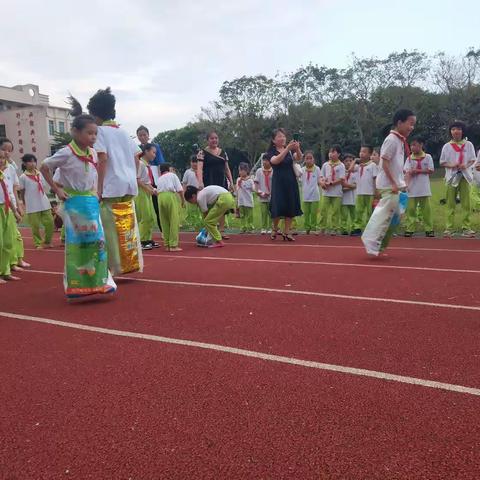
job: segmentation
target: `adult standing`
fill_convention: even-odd
[[[165,159],[163,153],[159,144],[154,142],[149,142],[150,138],[149,131],[147,127],[141,124],[136,131],[137,137],[140,143],[140,148],[143,148],[147,144],[155,146],[156,154],[155,158],[150,162],[152,175],[153,175],[152,187],[156,188],[160,176],[159,169],[159,164],[165,163]],[[160,219],[158,203],[158,197],[154,194],[151,198],[156,216],[157,224],[159,228],[160,232],[162,232],[162,229]]]
[[[273,219],[273,229],[271,237],[273,241],[277,237],[279,221],[284,217],[284,231],[282,235],[285,241],[296,241],[290,232],[293,218],[303,215],[300,204],[300,197],[297,177],[295,171],[295,162],[300,162],[303,155],[298,141],[292,141],[287,144],[287,138],[285,129],[280,128],[273,131],[269,149],[265,157],[270,160],[273,170],[270,207],[271,215]]]
[[[233,179],[228,162],[228,156],[225,150],[219,147],[219,138],[216,131],[210,131],[207,135],[207,146],[199,151],[197,155],[198,165],[197,172],[197,177],[199,185],[199,189],[209,186],[214,185],[220,186],[224,188],[233,188]],[[225,216],[220,217],[220,231],[224,239],[228,239],[224,232],[225,224]]]

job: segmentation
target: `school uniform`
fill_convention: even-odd
[[[108,158],[102,190],[101,214],[106,236],[109,262],[109,266],[114,275],[129,273],[143,270],[143,259],[140,238],[133,199],[138,193],[137,176],[135,156],[140,150],[128,134],[113,121],[106,121],[98,129],[97,139],[94,147],[97,152],[106,154]]]
[[[476,171],[476,167],[480,165],[480,152],[479,150],[476,163],[472,167],[472,175],[473,181],[471,185],[471,205],[473,211],[480,211],[480,171]]]
[[[14,253],[17,229],[15,216],[13,212],[15,201],[13,193],[14,179],[7,165],[4,171],[0,171],[0,276],[7,276],[11,274],[12,257]]]
[[[237,203],[240,212],[241,226],[242,232],[253,231],[254,227],[253,222],[253,212],[254,202],[253,198],[254,182],[252,178],[243,179],[239,177],[236,183]]]
[[[226,212],[235,208],[235,202],[233,197],[225,188],[215,185],[209,185],[197,193],[197,203],[201,212],[205,214],[204,221],[205,227],[207,231],[215,241],[219,242],[223,239],[217,226],[220,219]]]
[[[270,212],[271,189],[273,173],[273,168],[266,170],[262,168],[256,171],[254,183],[255,183],[258,196],[261,220],[261,229],[263,233],[272,229],[272,221]],[[267,194],[264,196],[260,196],[260,194]]]
[[[343,192],[341,183],[334,186],[331,186],[322,192],[322,218],[321,222],[323,229],[334,232],[340,232],[341,211]],[[338,181],[345,178],[345,167],[343,163],[339,161],[335,163],[329,162],[322,164],[321,177],[328,182]]]
[[[18,265],[24,257],[24,245],[22,236],[17,223],[15,222],[15,239],[11,257],[10,262],[12,266]],[[13,200],[12,207],[16,210],[18,206],[17,204],[16,197],[14,191],[19,189],[19,179],[16,166],[13,162],[7,164],[8,175],[11,180],[8,184],[13,196]]]
[[[369,243],[373,238],[380,242],[380,251],[383,251],[388,245],[398,225],[391,225],[394,214],[399,213],[399,194],[392,194],[392,184],[387,176],[383,167],[384,162],[383,158],[389,159],[389,170],[399,190],[404,190],[406,186],[404,171],[405,152],[408,151],[407,139],[395,131],[391,131],[384,141],[381,148],[380,154],[381,158],[379,166],[379,171],[376,180],[376,188],[381,192],[381,199],[377,207],[370,218],[363,232],[362,239],[369,253],[372,249]],[[389,208],[385,208],[388,204]]]
[[[177,175],[171,172],[164,172],[159,178],[157,186],[160,217],[163,229],[164,246],[167,248],[177,248],[179,243],[180,217],[180,210],[178,198],[178,193],[183,192],[183,188]]]
[[[139,187],[138,195],[135,198],[135,207],[137,218],[140,235],[140,239],[143,245],[152,242],[153,228],[155,221],[155,215],[154,206],[152,200],[152,195],[146,191],[141,187]],[[139,164],[138,173],[138,181],[143,184],[153,186],[154,179],[152,169],[148,166],[146,161],[142,159]]]
[[[318,223],[318,214],[320,202],[320,191],[319,184],[321,173],[321,169],[316,165],[314,165],[310,168],[306,166],[302,167],[301,172],[300,180],[302,187],[304,222],[305,229],[307,234],[311,232],[316,232]]]
[[[473,180],[472,169],[459,170],[456,168],[445,167],[445,181],[447,186],[446,193],[447,207],[446,230],[448,233],[454,231],[454,222],[457,193],[460,197],[461,217],[461,227],[463,231],[471,231],[471,217],[470,186]],[[451,141],[443,146],[440,158],[440,165],[451,163],[459,165],[465,165],[476,159],[474,147],[471,142],[464,140],[460,142]]]
[[[196,206],[191,204],[187,202],[186,207],[186,217],[185,221],[188,226],[198,229],[202,224],[202,219]],[[185,190],[188,186],[192,186],[198,189],[198,180],[197,176],[196,171],[189,167],[184,173],[182,180],[182,184]]]
[[[376,178],[378,174],[378,167],[374,162],[370,161],[368,162],[362,163],[356,168],[357,177],[357,181],[355,210],[355,230],[363,230],[365,227],[373,211],[373,202],[375,194],[376,184]]]
[[[43,178],[39,171],[35,170],[34,172],[25,171],[19,178],[20,188],[24,193],[25,207],[28,222],[31,226],[34,244],[36,248],[40,248],[43,244],[50,245],[53,235],[54,225],[50,202],[45,192],[48,187],[43,183]],[[45,234],[45,238],[43,239],[39,229],[43,226]]]
[[[116,291],[116,286],[108,269],[108,259],[103,228],[100,216],[100,205],[95,191],[97,183],[97,154],[91,147],[83,151],[73,140],[68,146],[61,149],[43,162],[51,171],[57,169],[55,181],[62,185],[68,197],[63,206],[63,214],[65,229],[65,259],[64,286],[67,297],[72,298],[101,293],[110,293]]]
[[[146,162],[146,166],[147,172],[153,188],[156,188],[160,174],[159,173],[159,168],[157,164],[156,164],[156,158],[152,163]],[[158,227],[161,233],[162,230],[159,213],[158,200],[157,196],[151,194],[150,198],[153,205],[154,212]],[[163,163],[164,161],[160,162]]]
[[[346,184],[350,186],[355,186],[355,189],[343,190],[342,205],[342,233],[345,234],[350,233],[354,230],[355,224],[355,216],[356,212],[355,208],[356,202],[356,189],[358,174],[359,173],[355,171],[346,173],[345,180]]]
[[[417,218],[417,209],[419,209],[424,224],[425,232],[433,232],[433,221],[430,200],[431,194],[430,177],[428,173],[416,174],[410,173],[417,169],[434,171],[434,163],[431,155],[422,152],[420,155],[411,154],[405,163],[404,170],[408,178],[408,186],[407,190],[409,195],[405,226],[406,232],[414,232]]]

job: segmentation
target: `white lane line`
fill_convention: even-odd
[[[151,283],[192,287],[197,287],[241,290],[259,292],[278,293],[296,295],[330,298],[335,298],[347,300],[388,303],[430,307],[448,309],[474,311],[480,311],[480,306],[474,306],[455,304],[448,304],[387,298],[349,295],[319,292],[261,287],[241,285],[194,282],[153,279],[137,277],[120,276],[119,278],[132,281],[147,283]],[[64,275],[60,272],[28,269],[24,272],[52,275]]]
[[[226,257],[217,257],[186,255],[181,255],[149,254],[143,253],[144,257],[154,258],[206,260],[216,261],[239,262],[269,263],[274,264],[286,264],[309,265],[325,266],[346,267],[362,268],[391,269],[408,270],[434,272],[460,273],[465,274],[480,274],[480,270],[458,269],[427,267],[402,266],[396,265],[365,264],[317,261],[287,260],[263,259]],[[64,253],[64,250],[46,249],[50,252]],[[26,251],[39,251],[36,249],[31,249],[25,248]]]
[[[23,315],[7,312],[0,312],[0,317],[33,322],[86,331],[116,336],[146,340],[156,342],[210,350],[268,361],[346,374],[414,385],[472,395],[480,396],[480,389],[458,385],[434,381],[413,377],[397,375],[389,373],[318,362],[248,350],[221,345],[182,339],[119,330],[61,321],[46,318]]]

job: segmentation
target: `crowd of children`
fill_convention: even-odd
[[[252,175],[248,163],[240,163],[236,184],[229,179],[229,189],[219,185],[201,185],[198,164],[204,158],[193,154],[181,181],[161,153],[159,145],[149,141],[148,128],[141,126],[137,131],[139,147],[115,121],[115,96],[108,89],[99,91],[89,100],[87,115],[72,97],[72,142],[43,161],[39,171],[35,155],[27,154],[22,157],[22,173],[19,178],[12,160],[13,144],[7,139],[0,139],[0,283],[20,279],[14,273],[30,266],[24,259],[23,241],[17,224],[24,216],[31,228],[35,248],[51,248],[53,231],[64,223],[66,252],[64,283],[67,296],[72,297],[116,291],[116,286],[112,276],[143,270],[142,251],[160,247],[152,238],[155,222],[160,227],[164,248],[170,252],[180,252],[179,236],[182,220],[196,229],[204,227],[213,247],[222,247],[226,238],[222,230],[225,215],[236,211],[240,219],[241,233],[254,233],[254,210],[259,209],[260,234],[276,236],[278,215],[273,222],[271,215],[272,186],[275,182],[275,166],[285,158],[295,157],[291,169],[288,165],[286,172],[292,176],[293,187],[301,191],[305,233],[361,236],[368,250],[375,251],[372,241],[382,231],[380,244],[386,245],[391,234],[392,212],[399,206],[398,193],[406,190],[409,197],[405,221],[405,237],[413,237],[419,220],[427,237],[434,237],[430,179],[434,171],[433,159],[424,149],[424,141],[419,137],[406,141],[416,124],[413,112],[404,109],[396,113],[391,130],[379,151],[368,145],[361,146],[358,156],[343,152],[337,144],[328,149],[328,161],[319,166],[311,149],[302,154],[297,139],[287,146],[285,132],[279,128],[272,153],[263,155],[261,167]],[[447,219],[445,237],[453,234],[457,197],[460,198],[462,236],[475,236],[471,225],[470,185],[480,185],[480,153],[477,159],[473,145],[466,138],[466,128],[462,122],[453,122],[449,130],[452,139],[441,150],[440,165],[445,168]],[[47,195],[50,189],[57,197],[51,204]],[[290,149],[296,153],[290,156],[279,152]]]

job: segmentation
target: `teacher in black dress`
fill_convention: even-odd
[[[219,139],[218,134],[214,131],[207,133],[207,147],[199,151],[197,155],[198,164],[197,173],[197,178],[200,189],[211,185],[215,185],[223,187],[227,189],[232,189],[234,184],[230,168],[229,167],[227,153],[219,147]],[[224,215],[220,220],[219,228],[223,238],[228,239],[224,232],[225,220]],[[227,185],[227,179],[229,183]]]
[[[271,162],[273,170],[271,192],[270,210],[273,221],[273,229],[271,237],[273,241],[277,237],[279,221],[284,217],[284,231],[282,234],[284,240],[291,241],[296,241],[290,233],[291,226],[293,218],[303,214],[301,209],[299,189],[298,183],[294,168],[294,163],[302,160],[302,154],[299,142],[293,141],[287,144],[287,137],[284,129],[280,128],[273,131],[269,149],[266,156]]]

